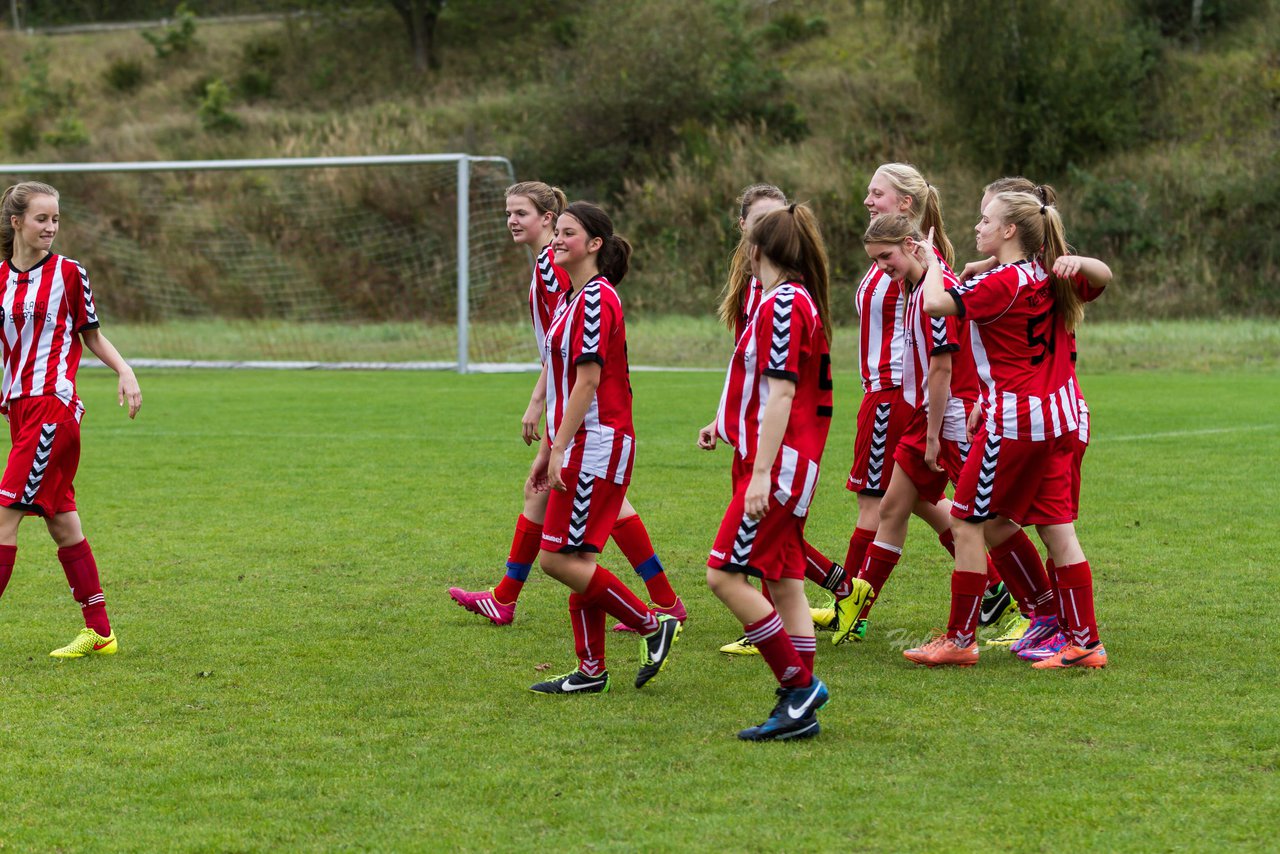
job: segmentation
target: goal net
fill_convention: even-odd
[[[532,258],[505,230],[503,189],[514,181],[510,163],[503,158],[460,155],[401,156],[147,163],[2,165],[0,181],[41,180],[60,189],[62,225],[54,250],[80,261],[89,273],[105,331],[130,360],[174,365],[199,363],[294,366],[429,367],[475,371],[489,364],[536,362],[536,354],[524,315]]]

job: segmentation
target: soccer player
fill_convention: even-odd
[[[902,381],[906,295],[900,285],[873,263],[857,288],[855,305],[860,319],[859,361],[864,393],[857,418],[854,461],[845,487],[857,494],[857,519],[844,564],[877,590],[877,579],[866,574],[866,557],[880,523],[880,504],[892,476],[896,446],[912,415],[913,408],[903,402]],[[864,204],[872,221],[886,213],[908,216],[922,232],[933,231],[942,257],[949,265],[955,254],[945,235],[938,192],[913,165],[900,163],[881,164],[869,182]],[[866,602],[838,601],[833,643],[864,639],[867,629]],[[940,507],[922,502],[913,510],[933,528],[948,551],[952,548],[948,516]]]
[[[546,333],[553,319],[565,303],[570,287],[567,276],[556,264],[552,243],[556,221],[568,202],[562,190],[540,182],[520,182],[506,189],[506,220],[514,241],[538,253],[528,295],[529,312],[543,367],[522,420],[522,437],[527,445],[540,441],[539,428],[545,406],[547,374]],[[535,482],[532,474],[525,480],[523,513],[517,518],[505,575],[493,589],[471,592],[452,586],[448,592],[457,604],[488,619],[495,625],[508,625],[513,621],[517,602],[539,550],[548,495],[546,489]],[[624,501],[611,536],[643,581],[655,609],[673,615],[683,623],[687,616],[686,609],[672,588],[664,568],[653,547],[647,528],[628,500]],[[621,623],[615,630],[626,630]]]
[[[764,284],[763,300],[736,344],[718,411],[715,436],[699,435],[700,447],[713,448],[716,436],[731,446],[750,476],[738,480],[708,558],[708,586],[742,624],[779,683],[777,704],[765,722],[737,733],[744,741],[807,738],[820,732],[816,713],[828,700],[827,686],[813,674],[815,647],[814,627],[803,588],[806,564],[803,526],[817,484],[819,465],[830,424],[832,397],[828,335],[830,327],[827,254],[816,219],[806,206],[792,204],[759,217],[747,230],[753,274]],[[748,576],[762,578],[772,595],[767,599],[747,581]]]
[[[589,694],[607,692],[610,682],[605,660],[605,613],[610,614],[641,635],[641,666],[634,685],[640,689],[664,668],[682,627],[677,617],[649,608],[607,569],[597,564],[597,557],[615,525],[631,477],[635,447],[624,316],[615,286],[628,272],[631,247],[614,229],[608,214],[592,203],[574,202],[558,218],[554,247],[557,261],[572,282],[568,301],[548,327],[546,424],[550,445],[540,444],[532,475],[535,483],[550,486],[538,562],[545,572],[570,588],[569,611],[578,661],[575,671],[532,685],[530,690],[544,694]]]
[[[975,230],[978,251],[998,259],[996,268],[948,291],[932,268],[925,280],[924,305],[930,316],[958,316],[971,321],[971,344],[980,375],[982,423],[956,489],[952,510],[956,552],[950,617],[946,633],[904,654],[909,660],[930,666],[975,664],[979,655],[974,642],[976,611],[986,583],[981,561],[982,546],[1001,543],[1024,525],[1034,525],[1054,564],[1071,644],[1032,666],[1038,669],[1106,666],[1107,654],[1098,635],[1090,567],[1075,535],[1072,473],[1079,418],[1067,337],[1082,319],[1085,289],[1103,287],[1112,279],[1109,267],[1096,259],[1067,254],[1063,224],[1055,207],[1028,193],[1002,192],[989,201]]]
[[[956,482],[970,447],[966,435],[967,418],[977,398],[977,376],[968,341],[968,323],[958,323],[954,318],[929,318],[922,310],[922,285],[927,269],[919,254],[924,251],[921,234],[910,218],[901,214],[881,214],[872,220],[863,238],[866,251],[879,270],[907,294],[903,339],[902,390],[904,404],[911,407],[911,416],[894,452],[895,464],[879,508],[879,522],[874,540],[868,549],[863,577],[871,581],[875,594],[862,611],[864,620],[899,560],[906,540],[909,518],[922,502],[949,514],[950,503],[943,494],[948,482]],[[942,259],[933,257],[934,267],[948,289],[960,283]]]
[[[750,244],[746,238],[746,232],[755,220],[766,213],[789,205],[785,193],[775,185],[755,184],[744,189],[738,199],[740,240],[735,250],[719,308],[719,318],[733,331],[735,344],[760,305],[764,286],[752,273],[750,258]],[[806,577],[840,599],[849,596],[857,582],[847,574],[843,567],[827,558],[817,549],[806,542]],[[720,647],[719,652],[728,655],[758,655],[759,651],[745,634]],[[740,457],[734,455],[731,471],[731,484],[735,487],[739,480],[751,474]],[[834,619],[834,609],[812,609],[815,623],[829,629]],[[714,450],[716,425],[714,420],[700,431],[700,439]],[[765,597],[769,595],[766,586],[763,590]]]
[[[51,657],[66,659],[117,653],[119,644],[109,622],[96,563],[79,518],[73,484],[80,455],[80,423],[85,408],[76,393],[75,378],[84,346],[118,375],[118,401],[134,419],[143,401],[133,370],[101,331],[87,272],[77,261],[51,253],[60,222],[58,190],[44,183],[24,182],[8,187],[1,198],[0,248],[4,259],[0,264],[0,355],[4,359],[0,406],[9,422],[12,445],[0,486],[0,594],[10,580],[16,559],[18,527],[25,515],[43,516],[74,598],[81,607],[85,626],[71,643],[50,652]]]

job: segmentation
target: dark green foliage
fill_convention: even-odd
[[[19,11],[23,27],[35,28],[112,22],[157,20],[174,16],[172,0],[21,0]],[[192,14],[199,16],[213,16],[295,11],[300,5],[299,0],[188,0],[185,4]]]
[[[23,55],[23,69],[16,86],[16,96],[8,100],[0,114],[0,124],[4,129],[4,136],[9,147],[15,154],[24,155],[36,150],[42,143],[63,147],[78,145],[88,141],[88,132],[75,113],[76,91],[74,84],[56,84],[50,81],[49,52],[45,43],[35,45]]]
[[[780,48],[805,41],[809,39],[826,34],[829,28],[826,20],[820,16],[806,18],[795,12],[787,12],[772,19],[761,30],[761,35],[773,48]]]
[[[1155,23],[1162,35],[1184,40],[1193,40],[1204,34],[1221,30],[1241,23],[1259,14],[1266,7],[1266,0],[1201,0],[1198,22],[1194,16],[1194,3],[1190,0],[1131,0],[1137,14]]]
[[[918,53],[921,73],[951,112],[951,117],[975,161],[1005,173],[1057,174],[1070,163],[1080,163],[1132,142],[1139,130],[1158,47],[1155,32],[1129,14],[1121,0],[911,0],[906,5],[926,34]]]
[[[1066,186],[1070,187],[1071,200],[1069,214],[1073,227],[1067,238],[1083,254],[1112,258],[1126,253],[1139,254],[1163,249],[1166,239],[1160,216],[1143,187],[1131,179],[1103,180],[1082,169],[1073,167],[1068,172]]]
[[[136,91],[141,85],[145,78],[144,68],[142,62],[132,57],[120,57],[112,61],[104,75],[107,85],[114,91],[127,94]]]
[[[153,46],[157,58],[164,59],[189,53],[198,43],[196,36],[196,16],[185,3],[180,3],[174,11],[173,16],[175,22],[173,26],[163,29],[159,33],[145,30],[140,33],[143,39]]]

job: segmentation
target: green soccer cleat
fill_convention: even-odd
[[[1001,634],[986,643],[986,647],[1003,646],[1008,647],[1023,637],[1031,626],[1031,620],[1015,612],[1013,616],[1008,619]]]
[[[832,643],[837,645],[852,640],[861,640],[854,636],[862,609],[873,596],[873,589],[869,583],[862,579],[851,579],[852,590],[848,596],[835,602],[836,624],[833,630]],[[862,631],[865,636],[865,623]]]
[[[85,627],[79,633],[73,641],[65,646],[51,651],[49,655],[56,658],[65,659],[71,659],[83,657],[89,655],[106,655],[115,654],[118,650],[117,638],[114,632],[105,638],[91,628]]]

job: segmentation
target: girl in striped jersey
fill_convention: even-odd
[[[569,277],[572,288],[567,301],[548,327],[546,423],[550,447],[541,446],[532,476],[535,484],[550,486],[539,557],[542,570],[570,588],[569,612],[579,664],[573,672],[530,686],[533,692],[545,694],[604,693],[609,687],[604,648],[606,612],[642,636],[640,669],[634,684],[641,688],[665,666],[682,626],[675,617],[648,607],[595,560],[616,524],[631,475],[635,448],[624,317],[615,285],[628,273],[630,244],[614,232],[610,217],[593,203],[575,202],[559,217],[554,244],[557,260]]]
[[[782,190],[771,184],[755,184],[744,189],[738,198],[740,239],[733,256],[727,281],[722,293],[718,317],[733,331],[735,344],[759,306],[763,296],[763,284],[751,273],[750,246],[746,233],[755,220],[771,211],[786,207],[788,202]],[[844,568],[825,557],[821,552],[806,542],[806,577],[828,590],[838,598],[847,597],[854,580],[847,576]],[[738,639],[720,647],[720,652],[727,655],[755,655],[760,653],[744,634]],[[706,450],[714,450],[716,443],[716,424],[714,420],[699,431],[699,446]],[[731,482],[733,487],[750,473],[741,458],[735,455],[731,471]],[[827,628],[835,613],[830,608],[814,610],[814,621]],[[765,586],[763,595],[769,595]]]
[[[855,305],[859,316],[859,362],[864,392],[856,424],[855,457],[846,487],[857,494],[858,515],[844,563],[873,588],[869,598],[859,603],[853,597],[837,604],[834,643],[865,638],[868,606],[885,580],[867,567],[866,559],[880,523],[880,505],[893,473],[895,449],[911,418],[914,409],[903,402],[902,385],[906,296],[901,284],[873,263],[857,288]],[[938,192],[914,166],[900,163],[881,164],[870,181],[864,202],[872,221],[883,215],[905,215],[922,231],[937,234],[940,258],[949,266],[955,254],[945,235]],[[940,542],[949,552],[953,549],[948,517],[943,509],[922,500],[912,509],[937,532]]]
[[[812,673],[816,640],[803,586],[806,565],[803,528],[818,478],[818,468],[830,424],[832,395],[828,341],[829,320],[827,255],[816,220],[808,207],[792,205],[761,216],[748,230],[753,273],[764,285],[764,299],[739,338],[727,375],[716,421],[717,436],[732,447],[750,476],[738,479],[709,556],[708,586],[742,623],[747,637],[757,647],[779,682],[778,702],[766,721],[737,734],[746,741],[810,737],[819,733],[816,713],[828,699],[827,687]],[[747,576],[762,578],[772,596],[768,599],[748,583]]]
[[[1001,543],[1024,525],[1035,525],[1053,563],[1071,644],[1032,666],[1039,669],[1106,666],[1107,656],[1098,636],[1090,568],[1075,534],[1072,476],[1079,419],[1068,338],[1083,317],[1084,291],[1107,285],[1112,271],[1102,261],[1068,254],[1062,222],[1055,207],[1028,193],[1002,192],[989,201],[976,228],[977,250],[998,259],[995,269],[947,291],[938,276],[925,278],[925,309],[932,317],[958,316],[971,322],[971,344],[980,379],[982,422],[956,489],[952,510],[956,542],[956,570],[952,576],[952,606],[947,632],[924,646],[904,653],[910,660],[927,665],[972,665],[977,659],[974,631],[978,601],[985,587],[981,558],[984,543]]]
[[[546,334],[553,320],[564,304],[571,287],[566,274],[556,265],[552,243],[557,218],[568,203],[562,190],[541,182],[521,182],[506,189],[506,220],[514,241],[537,253],[528,296],[529,313],[543,366],[522,421],[522,436],[527,446],[542,440],[538,430],[546,402],[547,364]],[[517,519],[505,575],[493,589],[471,592],[452,586],[448,592],[457,604],[488,619],[497,626],[512,623],[516,604],[539,550],[548,495],[546,487],[532,475],[545,466],[545,460],[536,459],[524,484],[524,508]],[[685,621],[685,606],[675,594],[643,522],[629,502],[624,502],[611,536],[646,585],[648,595],[655,608]],[[622,623],[614,630],[627,630]],[[540,445],[540,457],[547,446]]]
[[[132,420],[141,406],[141,391],[131,368],[101,331],[88,275],[78,262],[50,252],[59,228],[59,193],[46,183],[24,182],[7,188],[1,200],[0,246],[4,259],[0,266],[0,353],[3,359],[3,383],[0,389],[0,407],[9,421],[12,445],[0,487],[0,594],[11,577],[16,557],[18,528],[25,515],[41,515],[58,548],[58,556],[75,599],[81,606],[86,626],[71,643],[49,653],[58,659],[117,653],[118,641],[110,625],[94,556],[81,527],[73,485],[80,454],[80,422],[84,409],[74,385],[83,346],[118,374],[118,399]]]

